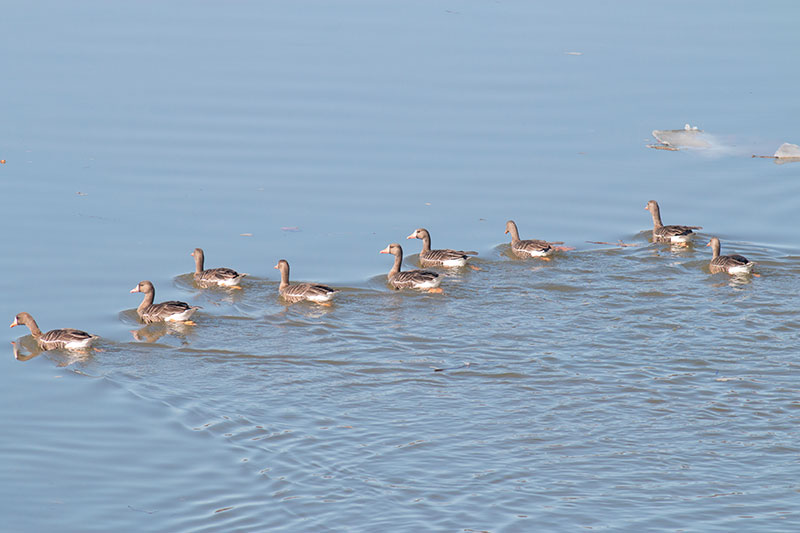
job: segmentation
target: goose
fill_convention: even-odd
[[[290,302],[296,302],[306,300],[322,304],[329,302],[337,291],[325,285],[309,283],[301,283],[289,284],[289,275],[290,269],[289,264],[285,259],[281,259],[274,268],[279,270],[281,274],[281,281],[279,287],[279,294],[286,300]]]
[[[702,229],[702,227],[696,226],[668,225],[663,225],[660,214],[660,209],[658,203],[654,200],[650,200],[644,208],[650,211],[654,223],[653,238],[653,242],[685,243],[690,242],[694,235],[693,230]]]
[[[403,255],[402,247],[396,243],[391,243],[379,253],[391,254],[395,256],[394,264],[387,276],[389,284],[396,290],[407,288],[422,289],[427,289],[431,292],[443,292],[439,287],[441,280],[439,276],[436,272],[420,270],[401,271],[401,267]]]
[[[209,285],[217,285],[221,287],[227,287],[240,289],[239,284],[246,273],[241,274],[232,269],[224,267],[209,269],[204,269],[204,251],[200,248],[196,248],[191,254],[195,260],[195,267],[194,280],[202,284]]]
[[[143,280],[129,293],[144,293],[144,297],[137,309],[137,313],[144,323],[151,323],[164,321],[169,322],[183,322],[188,325],[195,325],[189,319],[200,306],[191,306],[185,302],[177,301],[170,301],[154,304],[155,289],[152,283],[147,280]]]
[[[418,228],[411,234],[406,239],[419,239],[423,240],[423,248],[419,255],[420,263],[425,266],[461,267],[466,265],[469,256],[478,254],[474,251],[463,251],[448,249],[431,249],[431,239],[428,230],[422,228]]]
[[[708,267],[712,273],[717,273],[724,272],[732,275],[743,274],[749,274],[755,264],[743,256],[738,254],[730,255],[720,255],[721,246],[718,237],[712,237],[710,241],[706,246],[712,247],[712,252],[713,256]]]
[[[549,242],[535,239],[527,240],[520,240],[517,225],[513,220],[509,220],[506,224],[505,234],[511,234],[511,248],[515,255],[522,257],[546,257],[552,255],[554,249]]]
[[[56,329],[43,333],[38,326],[32,315],[26,312],[20,312],[15,318],[9,327],[24,325],[28,327],[32,335],[42,349],[46,350],[62,348],[73,350],[84,349],[90,347],[92,343],[98,336],[90,334],[84,331],[72,328]]]

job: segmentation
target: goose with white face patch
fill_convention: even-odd
[[[751,273],[754,263],[749,260],[745,257],[737,254],[731,255],[720,255],[721,246],[718,237],[712,237],[710,241],[706,246],[712,247],[712,260],[710,261],[709,268],[712,273],[717,273],[724,272],[733,275],[741,275]]]
[[[396,243],[391,243],[379,253],[391,254],[395,256],[394,263],[387,277],[388,283],[396,290],[408,288],[427,290],[430,292],[442,292],[439,287],[441,280],[438,273],[425,270],[419,270],[401,271],[401,267],[403,255],[402,247]]]
[[[423,248],[419,255],[421,265],[426,266],[461,267],[465,266],[470,255],[477,255],[476,251],[463,251],[448,249],[431,249],[431,239],[428,230],[420,227],[407,237],[407,239],[421,239],[423,242]]]
[[[32,315],[26,312],[18,313],[10,326],[12,328],[20,325],[24,325],[28,327],[32,335],[42,349],[47,350],[62,348],[72,350],[79,350],[89,348],[94,340],[98,337],[81,330],[69,328],[60,329],[56,329],[43,333],[38,326]]]
[[[673,243],[678,244],[690,242],[694,235],[693,230],[703,229],[702,227],[696,226],[670,225],[663,225],[660,214],[660,209],[658,203],[654,200],[649,200],[644,209],[649,210],[652,216],[654,226],[653,233],[653,241],[663,243]]]
[[[289,284],[289,277],[290,268],[288,263],[285,259],[281,259],[274,268],[279,270],[281,275],[281,281],[279,287],[279,294],[286,300],[290,302],[296,302],[304,300],[322,304],[329,302],[337,291],[330,287],[321,284],[305,283],[301,283]]]
[[[143,280],[129,293],[135,293],[139,292],[144,294],[143,300],[137,309],[137,313],[141,320],[146,323],[163,322],[182,322],[188,325],[195,324],[188,319],[201,307],[197,306],[191,306],[187,303],[180,301],[170,301],[154,304],[155,289],[151,281]]]

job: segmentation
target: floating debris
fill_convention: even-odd
[[[586,241],[587,243],[603,245],[607,245],[623,247],[634,247],[638,245],[634,243],[631,244],[625,243],[621,240],[620,240],[616,243],[607,242],[601,241]]]
[[[751,157],[756,158],[774,159],[777,164],[781,164],[789,162],[796,162],[800,161],[800,146],[789,143],[783,143],[772,156],[754,155]]]
[[[648,149],[649,148],[672,151],[677,151],[680,149],[675,147],[664,145],[647,145]]]
[[[775,153],[773,157],[780,158],[800,158],[800,146],[793,144],[787,143],[783,143]]]
[[[434,367],[434,372],[438,372],[450,370],[456,370],[465,368],[469,368],[472,364],[469,362],[464,362],[462,365],[454,367],[444,368],[438,368]]]
[[[151,510],[153,511],[132,507],[134,506],[128,505],[129,506],[127,507],[133,511],[140,512],[148,514],[154,514],[158,512],[157,510]]]
[[[711,147],[711,143],[707,140],[704,132],[697,127],[686,124],[683,129],[671,130],[653,130],[652,135],[659,141],[660,145],[647,145],[652,148],[667,150],[677,150],[682,147],[689,148],[707,148]]]
[[[299,227],[295,226],[284,226],[286,227],[281,227],[281,230],[287,232],[298,232],[300,231]]]

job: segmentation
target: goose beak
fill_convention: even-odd
[[[277,263],[274,267],[274,269],[279,269],[279,265]]]
[[[417,234],[416,232],[415,232],[406,237],[408,238],[406,239],[412,239],[416,238]]]
[[[504,234],[508,234],[509,232],[509,231],[507,228],[504,233]]]
[[[711,246],[711,242],[709,242],[705,245],[706,247]]]
[[[130,293],[135,293],[140,292],[138,285],[137,287],[133,288],[135,289],[130,290]]]
[[[382,254],[386,253],[386,254],[390,253],[390,248],[388,245],[387,247],[379,252],[380,253]]]
[[[12,328],[18,325],[18,324],[16,317],[12,323],[11,323],[9,327]]]

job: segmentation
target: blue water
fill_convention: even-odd
[[[20,3],[3,6],[0,173],[3,185],[2,317],[28,310],[44,330],[74,326],[102,336],[97,351],[83,357],[55,350],[23,361],[1,357],[0,506],[8,531],[264,531],[575,530],[794,531],[798,530],[797,372],[800,166],[750,157],[771,154],[784,142],[800,143],[795,3],[503,3],[463,2]],[[400,241],[412,269],[421,243],[404,239],[418,226],[430,229],[434,246],[478,250],[475,267],[445,274],[442,294],[393,293],[384,283],[392,260],[378,251]],[[133,312],[141,297],[128,292],[143,278],[154,281],[157,301],[179,299],[203,306],[192,326],[171,328],[138,325]],[[277,260],[290,260],[293,279],[326,283],[342,290],[333,306],[285,305],[277,298]],[[226,266],[250,273],[241,291],[200,290],[191,283],[192,249],[204,247],[207,267]],[[695,246],[679,250],[649,243],[648,199],[658,199],[665,223],[703,226]],[[512,259],[503,227],[513,217],[523,237],[562,241],[571,248],[548,262]],[[741,253],[757,262],[756,276],[742,280],[708,273],[708,237],[719,236],[725,253]],[[712,150],[650,150],[653,129],[679,129],[688,123],[714,136]],[[6,334],[28,353],[35,345],[16,327]]]

